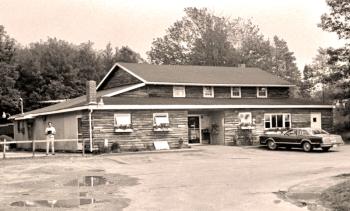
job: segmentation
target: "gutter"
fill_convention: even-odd
[[[90,148],[90,152],[94,151],[93,150],[92,141],[93,143],[92,136],[92,132],[93,134],[92,127],[92,115],[93,109],[91,108],[89,108],[89,134]],[[84,145],[83,147],[85,147]]]

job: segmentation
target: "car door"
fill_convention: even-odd
[[[296,144],[297,142],[298,137],[297,134],[297,130],[292,129],[290,130],[285,133],[284,134],[283,140],[285,141],[282,141],[286,144]]]

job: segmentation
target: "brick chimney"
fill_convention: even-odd
[[[93,104],[97,104],[97,100],[96,85],[96,81],[91,80],[86,82],[86,92],[87,102],[89,105]]]

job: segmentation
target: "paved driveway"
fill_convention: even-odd
[[[115,210],[170,210],[299,210],[306,210],[280,199],[272,192],[283,191],[294,185],[343,173],[350,173],[350,146],[344,146],[338,149],[327,153],[319,152],[306,153],[296,150],[288,151],[284,150],[276,151],[269,151],[263,148],[251,147],[205,146],[195,146],[196,151],[188,152],[121,155],[111,155],[85,158],[60,158],[13,160],[2,161],[3,166],[1,174],[0,208],[21,210],[21,207],[8,206],[15,200],[33,200],[45,198],[56,199],[63,199],[86,193],[94,196],[101,203],[90,204],[72,209]],[[100,175],[112,180],[111,184],[100,188],[87,189],[81,185],[77,188],[71,189],[66,186],[70,180],[85,175]]]

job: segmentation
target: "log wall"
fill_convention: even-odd
[[[103,147],[105,139],[108,139],[109,146],[115,142],[119,143],[122,149],[128,150],[136,148],[139,149],[148,149],[153,147],[153,141],[168,141],[170,147],[174,148],[178,147],[179,139],[182,138],[184,142],[184,146],[188,144],[188,138],[187,111],[173,111],[175,110],[167,111],[154,110],[150,111],[129,111],[131,112],[123,111],[94,111],[92,115],[93,117],[93,142]],[[114,132],[114,113],[131,113],[133,132],[129,133],[120,133]],[[153,131],[153,113],[168,113],[169,117],[170,127],[172,131],[160,132]],[[88,137],[88,129],[83,135]],[[86,119],[88,125],[88,119]]]
[[[124,93],[123,93],[118,96],[125,97],[173,97],[173,86],[169,85],[146,85],[146,86]],[[268,87],[268,98],[289,98],[289,87]],[[185,86],[186,94],[186,98],[203,98],[203,86]],[[214,87],[214,98],[231,98],[231,91],[230,87]],[[257,98],[257,94],[256,87],[241,87],[241,94],[242,98]]]
[[[117,69],[114,69],[102,86],[101,86],[99,90],[103,90],[107,89],[121,86],[134,84],[139,83],[141,83],[141,81],[136,78],[125,71],[121,69],[115,68]]]
[[[332,109],[242,109],[238,110],[226,110],[225,113],[224,120],[225,136],[224,141],[226,145],[233,144],[235,138],[237,138],[238,133],[238,126],[239,122],[238,113],[241,112],[252,112],[252,118],[255,119],[256,124],[254,129],[252,130],[254,143],[258,143],[258,136],[263,134],[265,129],[264,128],[264,113],[291,113],[291,125],[293,128],[306,127],[311,127],[311,119],[310,112],[321,112],[322,129],[331,132],[333,131],[333,116]]]

